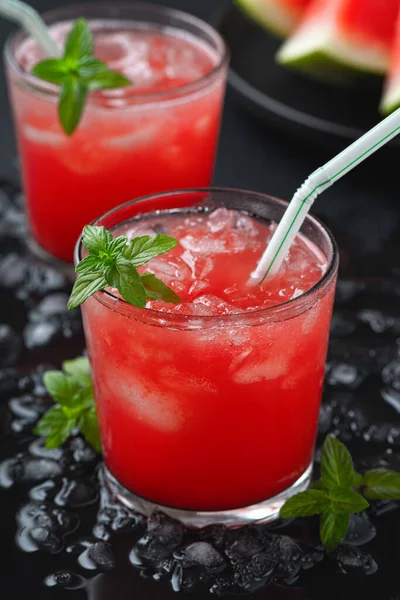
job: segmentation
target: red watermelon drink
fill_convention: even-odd
[[[91,363],[108,483],[120,499],[131,507],[148,514],[155,505],[192,526],[220,522],[233,525],[276,518],[281,504],[291,495],[305,489],[309,483],[323,381],[325,360],[337,269],[337,255],[332,237],[320,223],[308,216],[282,268],[274,280],[253,288],[247,282],[287,205],[281,201],[255,193],[226,190],[170,193],[133,202],[110,212],[96,221],[117,235],[132,237],[164,233],[180,241],[174,249],[149,261],[140,271],[153,273],[179,295],[181,303],[169,304],[161,300],[150,300],[143,310],[127,303],[112,289],[95,293],[82,304],[86,339]],[[78,244],[76,262],[82,259],[83,246]]]
[[[162,7],[134,4],[119,7],[113,3],[109,6],[88,5],[54,11],[44,17],[50,28],[51,33],[61,46],[73,22],[80,16],[86,17],[94,37],[94,55],[113,70],[124,74],[133,84],[127,87],[91,93],[82,120],[75,132],[69,138],[62,129],[57,114],[58,88],[29,74],[32,68],[42,57],[37,46],[20,31],[12,38],[6,49],[6,58],[32,236],[37,245],[47,253],[64,261],[72,262],[74,245],[84,225],[113,206],[143,195],[170,189],[209,185],[212,178],[226,77],[227,57],[224,43],[211,27],[192,16]]]

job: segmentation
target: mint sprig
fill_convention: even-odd
[[[44,415],[39,421],[34,429],[34,433],[46,438],[46,448],[53,448],[61,445],[76,431],[80,431],[85,439],[96,451],[101,452],[101,448],[97,418],[95,407],[89,362],[86,357],[80,357],[73,360],[63,362],[63,371],[47,371],[44,376],[44,385],[55,403]]]
[[[75,267],[78,276],[71,293],[68,304],[69,309],[75,308],[96,292],[102,290],[108,286],[115,287],[126,301],[133,305],[141,308],[145,307],[147,299],[160,299],[170,303],[179,303],[180,299],[175,292],[153,274],[149,273],[139,274],[136,269],[146,263],[153,258],[169,251],[177,245],[178,241],[174,238],[161,234],[153,236],[140,236],[129,241],[125,236],[113,237],[112,233],[102,227],[87,225],[83,231],[82,242],[89,254]]]
[[[320,538],[327,552],[333,551],[345,537],[349,527],[350,515],[362,512],[370,506],[367,499],[376,500],[400,500],[400,473],[386,469],[378,469],[367,471],[363,476],[355,471],[351,455],[344,444],[332,436],[328,436],[325,440],[322,451],[321,460],[321,479],[314,483],[313,488],[295,495],[286,501],[280,511],[280,517],[284,519],[318,515],[320,520]]]
[[[132,83],[120,73],[110,70],[107,65],[93,56],[93,36],[86,20],[82,18],[76,21],[66,40],[63,57],[44,60],[38,63],[33,67],[32,72],[35,76],[54,84],[60,86],[60,93],[58,111],[60,122],[66,134],[71,135],[77,127],[82,117],[89,92],[126,86]]]

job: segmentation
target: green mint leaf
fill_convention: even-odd
[[[85,439],[97,452],[101,452],[101,446],[98,423],[96,411],[94,405],[88,409],[89,410],[84,411],[79,420],[78,425],[82,434]]]
[[[53,399],[59,404],[66,407],[72,407],[76,401],[76,396],[80,389],[79,383],[74,379],[65,375],[65,374],[59,371],[47,371],[44,375],[43,379],[45,387]]]
[[[83,387],[91,386],[91,374],[90,365],[89,361],[87,357],[79,357],[72,360],[68,360],[63,362],[62,367],[64,372],[72,377],[80,383]]]
[[[62,81],[58,110],[60,122],[66,134],[70,135],[74,132],[82,117],[88,91],[87,86],[80,81],[76,76],[68,76]]]
[[[69,438],[76,426],[76,421],[68,417],[61,406],[55,405],[50,408],[39,421],[34,429],[34,433],[46,437],[46,447],[50,449],[60,446]]]
[[[345,536],[348,530],[349,524],[349,514],[338,513],[333,506],[327,506],[321,514],[320,519],[320,537],[326,551],[331,552],[338,546]]]
[[[362,495],[350,489],[342,488],[331,488],[328,492],[329,497],[335,505],[335,511],[347,514],[358,513],[369,508],[369,503]]]
[[[126,245],[128,239],[124,236],[120,236],[116,238],[113,238],[111,242],[109,244],[107,250],[108,255],[110,259],[114,261],[121,255],[123,250]]]
[[[145,273],[141,275],[141,280],[143,284],[147,298],[151,300],[155,300],[160,299],[166,302],[177,304],[181,301],[178,295],[169,287],[165,283],[158,279],[155,275],[149,273]]]
[[[400,473],[391,470],[383,469],[370,470],[364,475],[363,480],[365,487],[363,491],[366,498],[373,500],[400,500]]]
[[[93,53],[93,36],[87,22],[84,18],[80,18],[75,23],[72,29],[68,35],[65,47],[64,56],[65,59],[69,59],[73,61],[77,61],[84,57],[91,56]]]
[[[80,274],[75,282],[67,306],[70,310],[79,306],[88,298],[98,291],[102,290],[107,287],[107,281],[105,278],[103,273],[98,271],[88,272]]]
[[[117,258],[115,265],[111,266],[105,275],[108,284],[113,287],[117,288],[123,298],[132,305],[142,308],[144,308],[146,304],[146,293],[141,279],[134,266],[127,260],[121,256]]]
[[[94,271],[99,270],[103,267],[103,263],[96,254],[88,254],[83,260],[79,262],[75,269],[77,273],[93,272]]]
[[[100,73],[108,72],[108,68],[106,64],[99,60],[98,60],[91,56],[87,56],[80,59],[78,64],[78,68],[79,76],[84,79],[88,81],[94,76],[98,75]]]
[[[57,59],[49,59],[40,62],[35,65],[32,70],[32,73],[36,76],[44,80],[57,85],[61,85],[69,71],[63,60]]]
[[[121,74],[110,70],[106,70],[102,71],[100,69],[97,73],[93,73],[87,80],[88,87],[90,91],[95,91],[105,89],[110,89],[128,86],[131,85],[131,81]]]
[[[136,270],[136,265],[144,264],[154,257],[165,253],[177,245],[177,240],[166,235],[144,236],[132,239],[127,245],[127,238],[123,236],[115,237],[102,226],[98,227],[89,225],[83,229],[82,242],[89,254],[75,267],[78,275],[69,300],[68,308],[73,308],[80,305],[95,292],[108,286],[116,288],[124,299],[131,304],[141,308],[145,307],[147,298],[154,299],[162,299],[167,302],[176,303],[181,301],[176,293],[154,275],[150,273],[146,273],[140,276]]]
[[[97,256],[99,256],[100,252],[105,252],[107,249],[109,244],[112,242],[113,238],[112,234],[103,226],[98,226],[86,225],[83,230],[82,238],[82,242],[88,252]]]
[[[355,473],[351,456],[346,447],[338,440],[331,436],[327,436],[324,443],[321,458],[321,477],[323,485],[327,489],[338,487],[350,488],[354,485],[355,477]]]
[[[86,20],[82,18],[76,21],[67,37],[63,57],[41,61],[33,67],[32,74],[44,80],[60,86],[60,95],[58,107],[59,120],[66,134],[71,135],[75,130],[81,120],[89,91],[122,87],[131,83],[125,76],[109,69],[105,63],[93,57],[93,35]]]
[[[298,493],[287,500],[280,510],[280,516],[282,519],[313,516],[321,513],[325,506],[330,503],[327,492],[323,490],[313,490],[311,489],[306,491]]]
[[[362,475],[361,475],[355,471],[354,472],[353,487],[359,487],[361,486],[363,482],[363,478]]]
[[[123,256],[132,263],[134,267],[137,267],[145,264],[153,258],[167,252],[176,247],[178,241],[174,238],[162,234],[158,234],[154,236],[142,236],[132,239],[123,251]]]

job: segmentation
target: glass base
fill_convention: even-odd
[[[290,487],[274,497],[251,506],[221,511],[194,511],[177,509],[154,503],[136,495],[124,487],[110,472],[107,467],[103,466],[104,481],[110,492],[114,497],[131,510],[149,517],[153,511],[158,510],[183,523],[188,527],[199,528],[215,524],[222,524],[229,527],[237,527],[255,523],[267,523],[276,520],[279,516],[280,509],[287,499],[294,495],[307,489],[311,481],[313,464],[312,461],[300,478]]]
[[[74,266],[72,263],[68,263],[57,258],[41,247],[30,233],[27,240],[27,245],[32,255],[39,261],[45,265],[53,267],[56,270],[60,272],[68,279],[72,282],[74,282],[76,277],[75,272]]]

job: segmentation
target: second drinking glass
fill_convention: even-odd
[[[111,69],[122,72],[133,82],[131,87],[91,93],[82,121],[72,136],[68,137],[61,129],[57,114],[58,88],[30,74],[32,67],[43,58],[37,46],[20,30],[6,44],[5,55],[22,168],[33,247],[48,258],[52,256],[72,263],[74,244],[84,225],[111,207],[146,194],[191,186],[208,186],[212,178],[226,78],[228,58],[226,47],[220,37],[209,25],[190,15],[164,7],[135,3],[130,6],[113,3],[109,6],[96,3],[65,8],[47,13],[43,17],[60,46],[73,22],[80,17],[86,18],[94,35],[96,57],[108,64]]]

